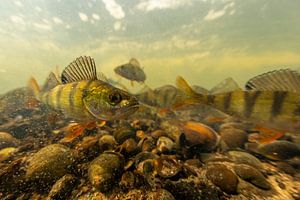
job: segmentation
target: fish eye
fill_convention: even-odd
[[[115,105],[121,102],[122,98],[120,94],[118,93],[112,93],[111,95],[110,93],[108,97],[111,105]]]

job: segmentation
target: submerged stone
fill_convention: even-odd
[[[53,144],[45,147],[41,149],[36,153],[34,154],[29,163],[28,167],[26,171],[26,177],[31,180],[41,180],[50,181],[55,180],[61,177],[67,173],[68,172],[68,168],[73,164],[73,159],[71,155],[71,152],[69,148],[63,145],[59,144]]]
[[[206,177],[213,182],[213,184],[219,187],[220,189],[229,194],[236,194],[238,179],[236,175],[224,165],[222,164],[214,164],[210,166],[209,166],[206,173]]]
[[[258,187],[262,189],[269,190],[271,187],[269,183],[268,183],[266,179],[260,171],[252,167],[247,165],[242,164],[240,165],[236,165],[234,168],[235,172],[244,180],[249,182]]]

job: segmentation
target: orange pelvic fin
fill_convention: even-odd
[[[67,135],[60,141],[63,142],[71,142],[76,138],[82,134],[86,128],[86,126],[84,124],[72,123],[67,126],[68,127],[63,128],[67,133]]]
[[[247,139],[251,142],[255,142],[261,144],[266,144],[274,141],[284,136],[285,132],[280,130],[273,129],[260,126],[256,126],[253,130],[258,131],[260,132],[256,134],[253,134]]]

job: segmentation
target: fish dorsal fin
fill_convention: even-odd
[[[221,82],[219,83],[209,91],[211,93],[209,94],[214,94],[230,92],[234,91],[241,90],[241,89],[234,79],[230,77],[228,78],[227,78]]]
[[[97,79],[96,66],[93,58],[92,58],[88,56],[82,56],[76,59],[66,67],[62,73],[61,78],[63,84],[72,82],[76,82],[84,80],[95,80]]]
[[[300,76],[298,72],[290,69],[279,69],[281,70],[276,70],[265,73],[257,76],[251,79],[246,83],[245,88],[248,90],[271,91],[284,91],[295,92],[299,93],[300,91]]]
[[[176,85],[178,88],[180,90],[185,93],[189,95],[193,95],[197,94],[186,81],[183,77],[179,76],[176,79]]]
[[[129,62],[129,64],[133,64],[132,65],[140,67],[140,64],[137,59],[133,58],[131,58]]]
[[[52,89],[58,85],[60,84],[56,76],[53,72],[51,72],[45,82],[42,88],[42,91],[48,91]]]
[[[109,83],[110,81],[109,80],[104,73],[100,72],[97,72],[97,79],[102,81],[105,82]]]

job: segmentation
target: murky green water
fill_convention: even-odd
[[[114,1],[89,0],[75,2],[69,1],[26,0],[22,1],[2,0],[0,8],[0,63],[0,94],[18,86],[25,85],[29,76],[35,75],[41,82],[57,65],[61,71],[71,61],[81,55],[89,55],[95,58],[98,69],[110,77],[117,79],[113,71],[114,67],[126,62],[132,57],[138,58],[148,76],[147,85],[154,87],[169,83],[174,83],[175,76],[182,75],[195,84],[203,86],[209,89],[219,81],[230,76],[241,84],[254,75],[273,69],[287,67],[295,69],[299,68],[300,58],[299,54],[300,46],[299,36],[300,29],[298,25],[300,16],[299,9],[300,5],[299,1],[263,0],[244,1],[240,0],[166,0],[162,2],[154,0]]]

